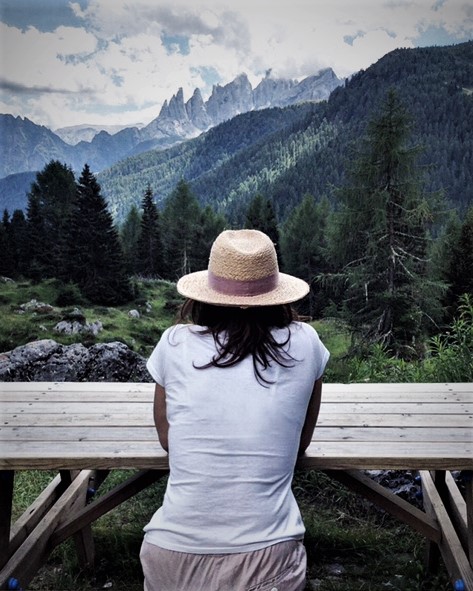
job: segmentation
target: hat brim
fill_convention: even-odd
[[[292,303],[301,299],[309,293],[310,287],[305,281],[290,275],[279,273],[279,280],[276,288],[263,294],[252,296],[229,295],[221,293],[209,287],[208,282],[208,270],[188,274],[179,279],[177,286],[177,291],[184,297],[198,301],[216,305],[227,306],[268,306]]]

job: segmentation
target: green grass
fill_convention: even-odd
[[[109,308],[82,302],[59,307],[56,302],[61,293],[62,287],[56,280],[47,280],[34,286],[29,282],[5,283],[0,284],[0,352],[4,352],[37,339],[53,339],[62,344],[67,345],[76,342],[83,342],[87,346],[102,342],[120,341],[125,343],[133,350],[146,357],[150,354],[164,329],[174,322],[176,308],[169,305],[169,301],[178,299],[174,285],[164,281],[137,281],[137,297],[125,306]],[[53,330],[57,323],[65,318],[77,306],[89,323],[99,320],[103,323],[103,330],[97,336],[71,335],[58,334]],[[53,306],[53,310],[46,313],[36,313],[32,311],[21,312],[20,306],[33,299]],[[131,319],[127,313],[132,309],[137,309],[140,314],[140,319]]]
[[[321,339],[330,352],[330,358],[325,373],[324,381],[329,382],[345,382],[349,381],[349,367],[346,361],[346,356],[349,350],[351,342],[351,337],[347,326],[342,321],[335,319],[323,319],[312,323],[314,327],[317,331]]]

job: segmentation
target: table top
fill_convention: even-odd
[[[0,382],[0,470],[47,469],[168,469],[167,455],[159,444],[153,422],[152,406],[154,385],[149,383],[96,383]],[[473,469],[473,384],[466,383],[434,384],[324,384],[320,414],[312,442],[299,464],[301,468],[333,469],[373,469],[452,470]]]

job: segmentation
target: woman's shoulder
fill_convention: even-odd
[[[307,335],[312,338],[317,335],[315,328],[306,322],[298,321],[293,321],[290,326],[292,332],[293,330],[295,334],[300,333],[304,335]]]
[[[165,330],[162,334],[161,339],[166,339],[172,344],[176,344],[184,341],[190,338],[195,338],[196,336],[200,336],[204,335],[205,327],[192,324],[177,323],[173,325]]]

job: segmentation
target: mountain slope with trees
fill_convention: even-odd
[[[454,46],[394,50],[366,70],[355,75],[345,85],[334,90],[327,102],[301,105],[282,110],[273,109],[241,115],[178,147],[163,151],[152,151],[119,163],[98,176],[114,216],[122,220],[133,203],[138,205],[147,185],[151,186],[160,202],[166,198],[181,177],[189,182],[199,201],[229,215],[234,223],[242,223],[246,207],[257,192],[271,199],[279,219],[283,220],[308,192],[319,198],[330,195],[333,186],[339,186],[343,181],[346,162],[351,154],[352,147],[366,130],[368,120],[391,88],[395,88],[401,101],[406,105],[412,120],[412,143],[422,148],[421,164],[426,165],[426,190],[431,191],[443,190],[448,201],[463,213],[473,201],[473,41]]]

